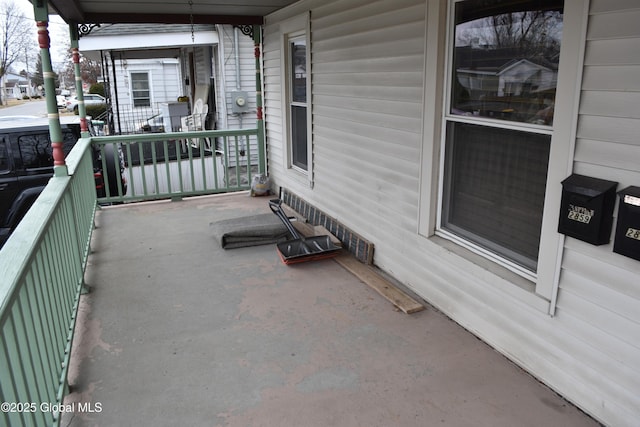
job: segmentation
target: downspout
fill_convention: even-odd
[[[108,70],[108,65],[107,58],[103,50],[100,50],[101,66],[101,72],[104,80],[105,88],[105,96],[107,99],[108,108],[105,119],[106,125],[106,134],[110,135],[114,133],[113,117],[113,113],[112,108],[113,102],[111,81]]]
[[[117,79],[116,72],[115,59],[112,51],[110,51],[109,56],[111,60],[113,79],[113,86],[116,108],[116,114],[118,126],[118,134],[122,134],[122,130],[119,109],[119,99],[117,87]]]
[[[221,101],[220,104],[221,109],[220,114],[222,120],[221,129],[228,129],[228,118],[226,82],[226,69],[224,59],[225,55],[224,32],[224,27],[221,25],[217,25],[217,30],[219,34],[218,49],[218,58],[220,73],[219,87],[221,91],[220,96]]]
[[[47,114],[49,125],[49,130],[54,161],[54,176],[68,176],[68,170],[65,161],[65,156],[63,150],[63,142],[62,131],[59,119],[59,114],[55,94],[55,73],[53,73],[50,52],[50,39],[48,29],[48,3],[44,2],[34,2],[34,16],[37,24],[38,42],[40,51],[46,98]]]
[[[262,40],[261,33],[262,29],[260,25],[254,25],[253,28],[254,50],[256,69],[256,89],[257,121],[256,125],[257,129],[258,161],[259,173],[266,175],[266,142],[264,129],[263,108],[261,64],[261,44]]]
[[[239,41],[239,32],[238,27],[234,27],[234,50],[235,68],[236,86],[236,90],[239,91],[241,90],[241,75],[240,64]],[[238,112],[239,124],[239,128],[242,129],[243,127],[243,119],[242,112]]]

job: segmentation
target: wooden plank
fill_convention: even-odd
[[[314,236],[318,236],[329,235],[332,242],[334,245],[342,247],[342,242],[335,236],[327,230],[324,226],[320,225],[316,225],[314,226],[313,227],[313,234]]]
[[[302,223],[306,223],[308,221],[302,215],[289,206],[284,203],[281,206],[281,207],[285,214],[292,222],[297,221]]]
[[[307,222],[297,221],[293,221],[292,224],[297,231],[304,237],[325,236],[329,236],[332,243],[338,246],[342,247],[342,242],[335,236],[331,233],[324,227],[320,225],[313,225]]]
[[[346,254],[342,254],[334,258],[338,263],[357,277],[370,287],[405,313],[410,314],[424,310],[424,306],[402,291],[390,282],[382,277],[371,267],[362,263],[352,256]]]

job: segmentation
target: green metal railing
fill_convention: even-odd
[[[191,196],[249,189],[255,172],[264,173],[265,163],[264,145],[256,143],[263,138],[257,129],[231,131],[210,131],[85,138],[79,140],[66,159],[67,167],[60,167],[0,251],[0,426],[59,426],[61,404],[67,391],[67,373],[78,305],[82,291],[97,203],[124,202]],[[100,199],[96,193],[96,169],[103,171],[104,187]],[[120,170],[121,179],[110,180],[106,178],[114,167]]]
[[[264,153],[262,147],[257,143],[258,129],[246,129],[244,130],[226,130],[168,133],[157,133],[116,137],[94,137],[91,142],[99,153],[103,171],[111,171],[114,165],[120,165],[121,179],[105,179],[104,192],[97,200],[102,203],[139,201],[169,198],[173,199],[191,196],[245,190],[250,188],[253,177],[259,172],[264,172]]]
[[[34,426],[57,425],[59,421],[58,409],[67,388],[66,379],[77,309],[88,255],[96,204],[95,186],[93,182],[93,169],[88,138],[79,141],[67,160],[70,167],[68,176],[54,176],[30,209],[0,252],[0,329],[1,333],[0,358],[0,425],[13,426]]]

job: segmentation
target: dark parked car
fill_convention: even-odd
[[[1,247],[53,175],[53,162],[51,142],[49,134],[48,119],[24,119],[0,120],[0,247]],[[94,152],[94,175],[98,197],[104,197],[104,177],[108,177],[109,189],[117,188],[118,178],[122,179],[123,189],[127,188],[126,183],[122,177],[122,166],[116,164],[112,151],[106,151],[106,160],[107,170],[102,172],[102,162],[98,152]],[[77,117],[70,117],[62,122],[63,148],[66,157],[80,136],[80,125]],[[107,150],[113,150],[112,145],[106,145]]]

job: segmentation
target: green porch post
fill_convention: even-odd
[[[66,176],[68,173],[63,150],[63,139],[56,99],[55,84],[55,73],[53,73],[50,52],[50,39],[48,29],[48,9],[47,2],[34,2],[34,16],[37,24],[38,40],[41,58],[46,99],[47,113],[49,124],[49,129],[54,161],[54,176]]]
[[[80,63],[79,44],[79,33],[77,24],[71,23],[73,24],[69,24],[70,44],[72,52],[72,60],[74,68],[76,91],[76,98],[78,101],[78,114],[80,118],[81,132],[83,137],[89,137],[86,115],[86,107],[84,101],[82,82]]]
[[[255,51],[254,49],[256,68],[256,93],[257,115],[257,129],[258,151],[259,173],[266,174],[266,142],[264,126],[263,111],[262,81],[261,74],[261,44],[262,40],[261,33],[261,25],[253,25],[253,36]]]

